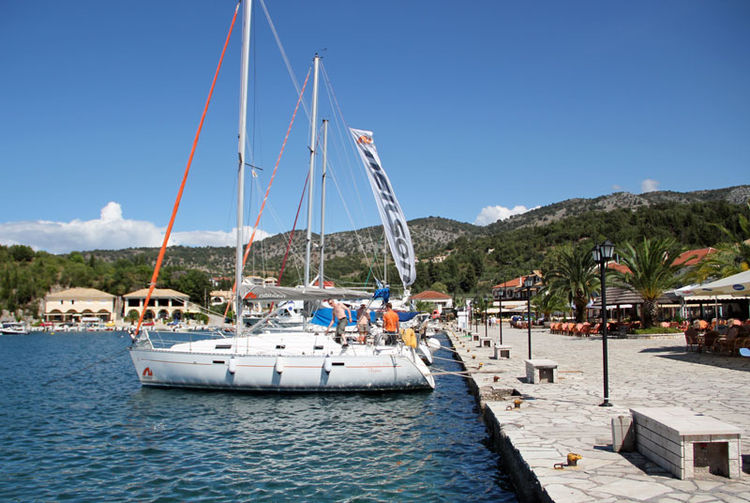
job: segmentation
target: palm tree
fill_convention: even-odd
[[[545,282],[551,294],[559,296],[567,300],[568,304],[573,304],[575,308],[575,317],[577,322],[583,322],[586,315],[586,307],[593,293],[599,290],[599,283],[596,272],[596,267],[589,246],[581,245],[574,247],[570,245],[566,245],[553,252],[550,269],[544,273]]]
[[[541,312],[544,317],[545,321],[549,321],[552,314],[556,312],[566,312],[570,310],[570,305],[559,293],[551,292],[548,288],[544,288],[531,298],[531,304],[536,312]]]
[[[657,317],[658,309],[657,299],[666,291],[675,286],[678,280],[677,273],[682,266],[672,264],[681,251],[677,242],[672,237],[651,239],[645,238],[637,244],[626,243],[619,253],[622,264],[628,267],[629,272],[613,272],[617,282],[621,286],[640,295],[644,299],[641,316],[642,327],[647,328],[652,326]]]
[[[750,269],[750,223],[745,215],[738,214],[740,232],[734,233],[725,227],[716,225],[728,241],[716,245],[717,252],[706,256],[704,260],[688,276],[690,280],[701,283],[710,278],[718,279],[742,272]],[[747,206],[750,210],[750,201]]]

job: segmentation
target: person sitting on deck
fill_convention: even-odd
[[[387,338],[386,344],[395,344],[398,338],[399,332],[399,318],[397,313],[392,309],[392,305],[390,302],[386,304],[386,311],[383,315],[383,330]]]

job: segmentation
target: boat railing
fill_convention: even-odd
[[[166,349],[176,344],[196,342],[201,340],[214,339],[220,340],[228,337],[219,330],[207,330],[205,331],[175,332],[171,331],[148,331],[148,337],[154,349]]]

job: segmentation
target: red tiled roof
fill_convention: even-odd
[[[427,290],[411,296],[411,299],[416,300],[450,300],[452,297],[449,295],[439,292],[435,291]]]
[[[693,266],[702,261],[707,255],[711,253],[715,253],[717,250],[711,247],[706,248],[696,249],[687,251],[681,254],[674,260],[673,265]]]
[[[620,264],[616,262],[610,262],[607,264],[607,268],[621,273],[625,273],[626,274],[631,273],[631,271],[626,265]]]
[[[523,284],[526,278],[530,276],[539,276],[537,273],[518,277],[500,284],[496,285],[492,287],[493,289],[502,288],[518,288],[523,287]]]

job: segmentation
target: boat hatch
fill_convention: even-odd
[[[225,362],[226,361],[220,360],[213,360],[213,364],[224,364]]]
[[[287,347],[284,345],[280,344],[275,346],[275,349],[284,349]]]
[[[314,350],[323,350],[324,348],[324,346],[322,345],[315,345],[314,348]]]
[[[219,350],[220,349],[231,349],[233,345],[229,344],[217,344],[215,347],[215,349]]]

